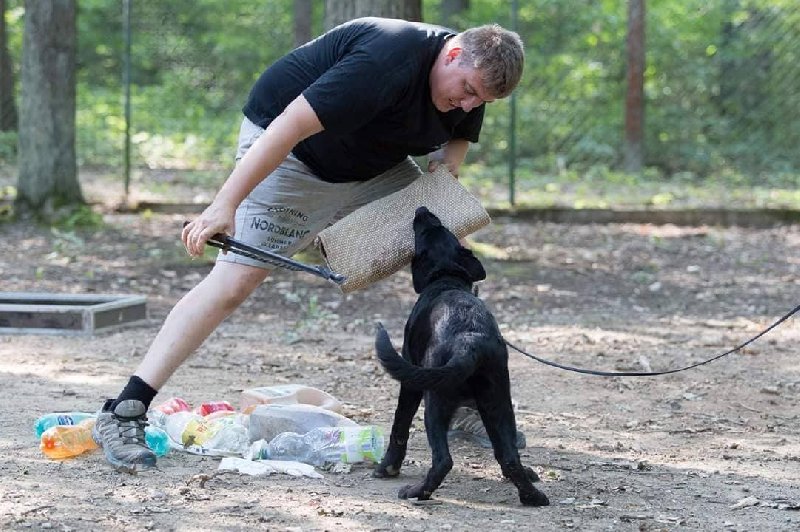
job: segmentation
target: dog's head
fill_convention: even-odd
[[[431,282],[445,276],[457,277],[471,283],[485,279],[486,273],[481,263],[470,250],[460,245],[456,236],[445,227],[437,217],[423,206],[416,210],[413,225],[415,240],[415,251],[411,266],[414,290],[420,294]]]

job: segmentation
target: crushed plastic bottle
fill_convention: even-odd
[[[149,410],[148,415],[148,422],[152,425],[164,429],[166,424],[166,418],[171,415],[180,412],[187,412],[191,411],[190,405],[183,399],[177,397],[173,397]]]
[[[241,456],[247,449],[250,444],[246,426],[242,422],[241,415],[229,415],[212,419],[208,419],[193,412],[179,412],[166,416],[165,429],[171,440],[188,452],[196,454],[204,454],[221,456],[234,455]]]
[[[51,427],[56,426],[65,426],[76,425],[83,420],[96,417],[95,414],[83,412],[57,412],[47,414],[40,417],[36,420],[34,426],[37,439],[40,439],[44,432]]]
[[[263,404],[309,404],[339,413],[342,411],[342,403],[330,394],[316,388],[299,384],[283,384],[253,388],[242,391],[241,396],[241,412],[249,413],[254,405]]]
[[[269,441],[279,434],[289,432],[304,434],[316,428],[323,427],[354,427],[359,425],[345,416],[317,406],[305,404],[264,404],[255,406],[249,416],[249,431],[250,442],[262,439]]]
[[[92,431],[96,418],[87,418],[75,425],[55,425],[45,430],[42,434],[40,442],[40,448],[47,457],[53,459],[61,459],[73,457],[99,447],[92,437]]]
[[[325,427],[317,428],[303,435],[290,432],[280,434],[271,440],[259,440],[253,443],[247,451],[246,458],[253,460],[287,460],[296,461],[316,466],[339,463],[377,462],[382,458],[384,450],[384,438],[381,428],[374,426],[359,426],[355,427]]]
[[[154,409],[158,411],[162,412],[168,415],[178,412],[185,411],[190,411],[191,409],[190,405],[186,401],[181,398],[177,397],[173,397],[156,406]]]

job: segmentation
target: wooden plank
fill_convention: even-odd
[[[0,292],[0,333],[11,334],[39,334],[90,335],[115,329],[147,319],[146,300],[144,296],[121,294],[64,294],[21,292]]]

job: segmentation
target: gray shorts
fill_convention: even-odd
[[[238,207],[235,217],[235,238],[250,245],[271,250],[288,257],[309,246],[319,232],[359,207],[403,188],[422,174],[421,170],[410,157],[393,168],[365,182],[339,183],[328,183],[315,176],[311,169],[291,154],[254,189]],[[264,130],[245,117],[241,125],[236,162],[240,160]],[[270,270],[273,266],[232,253],[220,254],[216,260],[249,265]]]

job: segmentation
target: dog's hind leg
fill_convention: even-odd
[[[380,478],[394,477],[399,474],[402,463],[406,455],[410,426],[422,400],[423,392],[410,389],[401,385],[398,401],[387,449],[383,459],[373,472],[373,477]]]
[[[430,499],[431,495],[440,485],[453,466],[453,461],[449,449],[447,435],[450,420],[458,404],[445,394],[429,391],[426,397],[425,422],[427,438],[432,452],[432,465],[423,481],[415,485],[406,486],[400,490],[399,497],[404,499],[413,498],[424,500]]]
[[[522,465],[516,445],[516,428],[513,410],[510,399],[498,399],[503,396],[511,397],[507,394],[497,394],[497,390],[488,388],[481,391],[476,398],[478,409],[492,444],[495,457],[501,468],[503,475],[511,480],[518,489],[520,501],[523,505],[534,506],[542,506],[549,505],[549,499],[533,485],[531,481],[537,478],[534,472]]]

